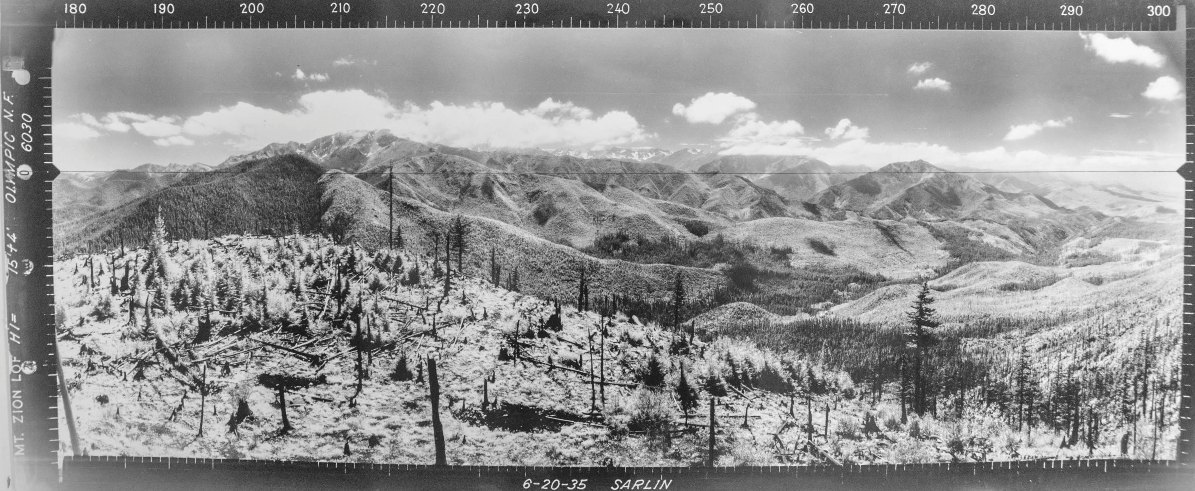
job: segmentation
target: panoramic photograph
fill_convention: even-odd
[[[62,369],[62,442],[66,455],[268,459],[411,464],[574,466],[686,466],[949,463],[1069,458],[1173,459],[1178,433],[1182,266],[1185,58],[1182,33],[870,31],[278,30],[151,31],[61,30],[54,41],[54,237],[57,340]]]

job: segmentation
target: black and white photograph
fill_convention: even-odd
[[[1185,55],[1183,32],[834,31],[824,30],[321,30],[317,29],[133,30],[64,29],[54,37],[53,152],[54,317],[61,365],[64,454],[79,456],[138,456],[411,464],[563,466],[696,466],[910,464],[1066,459],[1174,459],[1179,430],[1183,270]]]

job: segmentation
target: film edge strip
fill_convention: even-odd
[[[44,13],[39,16],[24,16],[34,22],[5,27],[3,53],[5,57],[3,77],[2,123],[4,127],[5,213],[6,296],[7,302],[6,331],[11,360],[8,372],[12,442],[6,443],[18,461],[13,469],[23,473],[17,482],[47,484],[58,481],[57,357],[54,353],[52,259],[52,245],[50,221],[50,183],[57,173],[51,158],[50,110],[50,49],[53,33],[49,20],[54,16]],[[1185,251],[1188,262],[1184,266],[1184,294],[1182,371],[1184,392],[1180,404],[1180,432],[1177,463],[1189,468],[1195,455],[1195,404],[1192,397],[1195,384],[1195,281],[1195,266],[1189,261],[1195,254],[1195,148],[1195,103],[1187,96],[1187,159],[1181,174],[1186,181]],[[1188,61],[1195,50],[1195,23],[1188,14],[1186,22]],[[10,73],[23,69],[31,76],[28,85],[16,85]],[[1187,63],[1188,95],[1195,80],[1195,67]],[[67,462],[85,465],[91,458],[70,458]],[[147,459],[123,459],[126,465]],[[44,276],[37,271],[48,268]]]
[[[1185,23],[1186,37],[1185,46],[1187,62],[1186,67],[1186,159],[1180,174],[1185,181],[1184,251],[1183,286],[1183,321],[1181,365],[1181,389],[1179,415],[1179,434],[1175,458],[1185,466],[1195,465],[1195,382],[1195,99],[1191,88],[1195,85],[1195,65],[1192,61],[1192,55],[1195,51],[1195,16],[1187,7]]]
[[[497,2],[481,0],[425,0],[402,2],[303,0],[221,1],[203,4],[163,1],[68,0],[54,4],[53,26],[64,28],[168,29],[349,28],[603,28],[866,29],[1155,31],[1177,29],[1177,3],[1172,0],[1058,0],[1051,2],[1036,0],[767,0],[527,0],[516,2]]]
[[[54,32],[33,26],[6,26],[4,36],[2,99],[0,103],[0,123],[3,127],[6,334],[9,357],[6,368],[9,391],[7,395],[11,442],[5,442],[14,460],[13,470],[17,482],[37,490],[58,481],[58,370],[54,332],[51,182],[58,174],[52,163],[50,51]]]

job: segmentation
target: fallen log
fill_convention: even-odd
[[[322,355],[310,353],[273,343],[250,336],[249,339],[264,345],[287,352],[313,365],[320,365],[323,358]]]
[[[527,361],[540,366],[546,366],[550,368],[562,370],[579,374],[588,377],[594,376],[589,373],[571,368],[552,364],[537,360],[531,357],[525,356],[520,356],[519,361]],[[600,385],[609,385],[635,388],[639,386],[639,384],[633,383],[613,382],[608,380],[604,382],[596,381],[596,380],[592,383]],[[584,383],[591,383],[587,381]]]

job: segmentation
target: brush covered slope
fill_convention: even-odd
[[[1065,415],[1031,422],[1027,433],[997,410],[1006,394],[978,384],[942,393],[943,406],[918,416],[904,413],[899,382],[876,378],[859,359],[882,359],[891,328],[809,317],[711,318],[718,328],[696,335],[689,326],[643,321],[621,310],[619,297],[584,297],[582,309],[496,286],[492,280],[461,273],[455,254],[440,259],[406,251],[336,244],[317,236],[262,237],[228,236],[210,240],[165,241],[165,225],[159,225],[147,248],[77,256],[56,265],[56,285],[60,292],[59,335],[67,384],[84,452],[93,455],[145,455],[421,463],[434,460],[427,359],[437,362],[441,418],[449,463],[509,465],[687,465],[708,463],[709,404],[715,405],[716,464],[897,463],[1121,454],[1119,442],[1129,420],[1104,413],[1104,434],[1083,433],[1089,444],[1072,441]],[[1170,323],[1149,326],[1133,316],[1102,320],[1105,337],[1133,342],[1104,349],[1118,358],[1076,351],[1073,363],[1135,365],[1149,349],[1164,366],[1175,358],[1163,342],[1176,332]],[[1066,346],[1066,339],[1094,333],[1066,324],[1026,341],[1013,329],[964,339],[972,352],[1006,350],[1006,346]],[[1131,450],[1137,455],[1174,441],[1173,420],[1134,425]],[[1077,378],[1060,359],[1042,383],[1064,395]],[[1059,412],[1071,410],[1064,396],[1042,395]],[[1034,370],[1048,370],[1049,363],[1020,359]],[[1152,398],[1174,396],[1163,387]],[[1153,315],[1144,304],[1137,316]],[[994,363],[1010,361],[1002,351]],[[757,326],[746,333],[745,319]]]
[[[716,394],[717,463],[815,462],[814,457],[774,457],[773,442],[759,433],[779,431],[787,447],[809,436],[794,427],[793,378],[834,385],[844,377],[793,354],[778,354],[737,339],[700,340],[689,333],[638,322],[595,297],[598,312],[582,311],[492,285],[487,281],[441,270],[441,264],[396,250],[372,251],[305,236],[278,238],[230,236],[210,241],[152,242],[150,249],[84,256],[59,264],[56,277],[65,295],[59,313],[64,369],[84,452],[94,455],[144,455],[420,463],[434,459],[427,359],[436,360],[449,464],[596,465],[609,460],[621,465],[684,465],[706,462],[709,394]],[[798,408],[830,400],[828,392],[815,394]],[[877,458],[898,458],[878,448]]]

